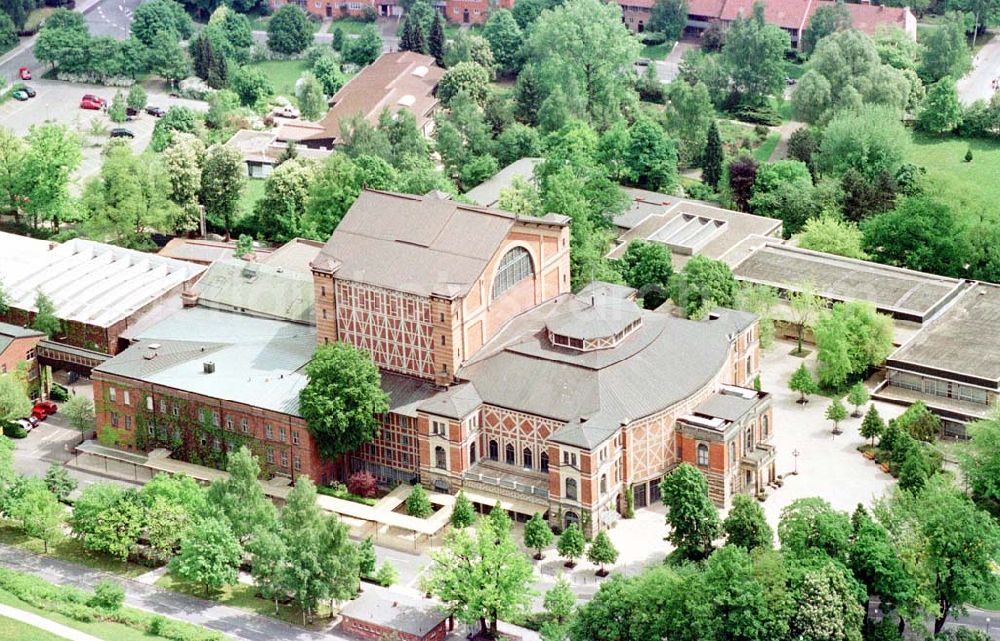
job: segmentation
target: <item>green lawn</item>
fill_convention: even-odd
[[[346,18],[344,19],[333,20],[330,25],[328,30],[331,34],[336,27],[340,27],[345,35],[360,35],[365,29],[365,28],[374,23],[369,23],[353,19]]]
[[[283,95],[290,98],[294,95],[294,86],[301,74],[309,69],[308,61],[304,60],[273,60],[257,62],[251,65],[261,70],[271,83],[277,95]]]
[[[248,179],[243,190],[241,200],[241,206],[244,216],[252,215],[256,202],[262,198],[264,194],[266,180],[262,179]]]
[[[84,623],[59,614],[40,609],[22,601],[8,592],[0,589],[0,603],[42,616],[52,621],[107,641],[168,641],[162,637],[146,633],[121,624],[110,622],[96,622]],[[17,627],[13,628],[15,633],[7,634],[6,622],[11,620],[0,617],[0,639],[15,641],[50,641],[55,640],[64,641],[62,637],[54,636],[37,628],[12,621],[15,626],[22,626],[24,631]]]
[[[43,20],[45,19],[55,11],[55,7],[41,7],[31,11],[28,16],[25,22],[24,30],[29,31],[37,30],[40,26]]]
[[[913,143],[909,149],[909,161],[927,169],[927,176],[943,200],[951,205],[956,212],[966,212],[970,215],[976,215],[981,211],[1000,216],[1000,183],[997,179],[1000,174],[1000,143],[986,140],[962,139],[952,136],[932,136],[914,132]],[[971,148],[973,153],[973,162],[966,163],[964,159],[966,151]]]
[[[765,139],[753,152],[754,158],[761,162],[767,162],[778,143],[780,138],[780,135],[776,130],[768,135]]]
[[[0,617],[0,639],[7,639],[19,641],[64,641],[62,637],[57,636],[30,625],[1,616]]]
[[[805,73],[804,64],[795,62],[788,60],[784,60],[784,72],[786,77],[789,77],[797,80]]]
[[[295,625],[302,626],[302,615],[300,609],[292,605],[280,606],[276,616],[274,603],[260,598],[255,595],[255,587],[241,583],[234,586],[229,586],[217,592],[206,594],[202,587],[184,581],[168,573],[156,581],[156,586],[177,592],[187,594],[204,599],[209,599],[218,603],[245,610],[261,615],[279,619]],[[329,622],[325,617],[329,614],[327,606],[321,603],[318,607],[317,618],[317,629]]]
[[[664,60],[670,53],[674,45],[672,42],[668,42],[657,45],[644,45],[640,54],[640,56],[652,60]]]
[[[251,26],[254,31],[266,31],[268,27],[268,23],[270,20],[271,16],[257,16],[251,20]],[[320,30],[322,24],[319,20],[310,19],[309,23],[314,33]]]
[[[68,537],[61,541],[49,546],[48,556],[80,564],[95,569],[131,578],[147,573],[150,569],[133,563],[122,563],[106,556],[93,553],[87,550],[74,538]],[[28,537],[19,531],[10,523],[0,521],[0,543],[12,546],[36,555],[45,555],[43,543],[39,540]]]

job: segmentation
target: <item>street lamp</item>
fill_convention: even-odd
[[[800,451],[796,448],[797,449],[793,449],[792,453],[794,461],[794,464],[793,475],[797,475],[798,474],[797,469],[797,460],[800,454]]]
[[[990,617],[986,617],[986,632],[988,636],[990,629]]]

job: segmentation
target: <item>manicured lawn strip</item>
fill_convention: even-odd
[[[266,181],[262,179],[248,179],[243,190],[241,200],[241,206],[244,216],[248,216],[253,214],[255,203],[263,197],[265,188]]]
[[[152,635],[121,624],[110,622],[96,622],[86,623],[74,620],[54,612],[43,610],[26,603],[15,596],[4,590],[0,590],[0,603],[28,612],[36,614],[52,621],[88,634],[95,637],[109,641],[166,641],[163,637]],[[0,639],[8,639],[20,641],[45,641],[62,638],[40,630],[31,626],[26,627],[49,636],[25,637],[18,635],[4,635],[4,620],[0,617]]]
[[[6,639],[20,641],[64,641],[63,637],[58,636],[35,627],[15,620],[0,616],[0,639]]]
[[[657,45],[644,45],[641,52],[640,56],[654,60],[664,60],[672,50],[674,44],[672,41]]]
[[[26,31],[36,30],[41,24],[44,19],[45,19],[55,11],[55,7],[41,7],[31,11],[26,19],[24,29]]]
[[[221,604],[255,613],[260,615],[278,619],[294,625],[302,626],[302,611],[294,605],[281,605],[276,616],[273,602],[257,597],[255,586],[241,583],[233,586],[228,586],[219,591],[207,594],[201,586],[186,582],[168,572],[154,583],[158,587],[203,599],[207,599]],[[329,623],[327,605],[321,602],[318,607],[316,629],[320,629]]]
[[[345,35],[360,35],[368,25],[375,24],[351,19],[339,19],[331,22],[327,31],[331,34],[336,27],[340,27]]]
[[[776,131],[769,134],[765,140],[755,149],[753,151],[753,156],[760,162],[767,162],[778,143],[781,135]]]
[[[36,555],[47,556],[76,563],[91,568],[129,578],[134,578],[149,571],[150,569],[133,563],[122,563],[105,556],[96,554],[86,550],[78,540],[68,537],[59,542],[49,546],[48,555],[44,551],[44,544],[39,540],[30,538],[18,531],[13,525],[8,522],[0,520],[0,543],[6,544]]]
[[[253,66],[261,71],[268,79],[274,88],[276,95],[283,95],[290,98],[294,95],[294,85],[303,72],[309,69],[308,61],[304,60],[274,60],[257,62]]]
[[[1000,143],[987,140],[932,136],[916,132],[913,136],[913,144],[909,146],[908,161],[926,168],[928,177],[939,198],[951,205],[955,213],[964,212],[970,216],[977,215],[981,212],[1000,216],[1000,183],[997,179],[1000,174]],[[963,158],[970,147],[973,153],[973,161],[966,163]]]

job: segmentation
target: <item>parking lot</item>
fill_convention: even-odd
[[[142,113],[131,122],[119,125],[112,123],[104,112],[80,109],[80,100],[84,94],[95,94],[110,102],[117,89],[98,85],[79,84],[48,80],[33,80],[26,83],[36,90],[36,97],[23,102],[11,99],[0,106],[0,126],[10,130],[19,135],[26,135],[32,126],[50,121],[63,123],[82,136],[84,143],[82,163],[74,175],[77,190],[81,187],[84,180],[98,172],[100,167],[100,152],[107,140],[110,129],[119,126],[127,128],[136,135],[131,144],[137,153],[148,147],[156,118]],[[205,102],[170,97],[163,89],[147,88],[148,104],[166,108],[176,105],[188,106],[199,111],[206,111],[208,106]]]

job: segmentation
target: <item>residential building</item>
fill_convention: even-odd
[[[196,279],[204,270],[203,266],[82,239],[74,239],[62,244],[44,243],[0,232],[0,256],[6,257],[0,265],[3,285],[9,299],[9,310],[0,320],[23,326],[31,326],[36,314],[35,300],[41,291],[53,302],[56,317],[62,322],[62,335],[53,338],[59,343],[105,354],[114,354],[124,347],[119,341],[119,336],[143,317],[165,306],[178,307],[182,289]]]
[[[391,115],[406,109],[414,115],[417,127],[425,136],[429,136],[433,128],[432,114],[439,102],[436,96],[437,85],[445,71],[436,65],[433,57],[408,51],[395,53],[386,53],[352,77],[329,101],[329,112],[319,123],[322,129],[302,139],[301,144],[314,149],[331,149],[342,142],[342,123],[358,115],[370,124],[375,125],[384,110],[388,110]]]
[[[916,40],[916,18],[908,7],[890,7],[868,1],[859,3],[843,3],[844,8],[851,14],[852,27],[874,37],[879,28],[900,27],[911,39]],[[835,5],[834,0],[763,0],[765,22],[781,27],[789,34],[792,46],[801,49],[804,33],[812,17],[820,7]],[[754,0],[690,0],[688,4],[687,29],[699,33],[713,23],[717,23],[725,27],[739,17],[751,17]],[[632,31],[643,32],[648,26],[655,0],[619,0],[623,15],[622,20]]]
[[[395,0],[365,0],[358,2],[335,2],[331,0],[270,0],[270,7],[275,10],[285,4],[296,4],[313,16],[323,19],[349,17],[363,17],[367,14],[382,17],[400,17],[404,14],[403,4]],[[515,0],[433,0],[432,5],[447,21],[455,23],[476,24],[486,23],[491,9],[498,8],[512,9]]]
[[[0,375],[17,372],[23,367],[29,381],[36,379],[38,375],[37,356],[36,348],[39,341],[45,338],[44,333],[31,329],[0,322]]]
[[[288,149],[289,141],[281,138],[279,129],[263,131],[240,129],[224,144],[239,151],[243,158],[247,171],[247,176],[251,178],[265,179],[270,175]],[[297,157],[319,160],[323,160],[330,155],[331,151],[327,149],[316,149],[303,146],[296,146],[295,152]],[[304,128],[307,132],[306,136],[321,134],[325,130],[318,125],[311,128]]]

